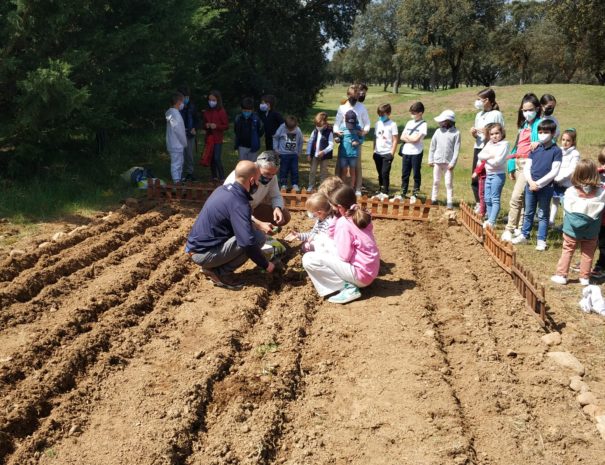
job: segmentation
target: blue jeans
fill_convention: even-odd
[[[287,185],[288,175],[290,175],[292,185],[299,185],[298,160],[298,154],[280,154],[280,158],[279,179],[281,186]]]
[[[495,225],[500,210],[501,196],[506,177],[504,173],[498,174],[489,174],[485,180],[484,197],[486,206],[488,221],[490,224]]]
[[[213,149],[213,154],[211,162],[211,169],[212,177],[217,180],[222,181],[225,179],[224,170],[221,157],[222,151],[222,143],[217,143],[219,144],[214,144]]]
[[[356,157],[349,157],[343,156],[338,159],[340,169],[343,170],[347,167],[354,169],[356,168],[358,158]]]
[[[525,214],[522,229],[522,233],[525,238],[529,239],[532,229],[534,217],[537,209],[538,213],[538,235],[536,239],[546,241],[549,221],[550,204],[553,194],[553,184],[549,185],[535,192],[530,190],[528,185],[525,189]]]

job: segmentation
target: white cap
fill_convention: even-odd
[[[445,110],[439,115],[433,119],[437,122],[442,122],[448,120],[455,122],[455,115],[454,111],[450,110]]]

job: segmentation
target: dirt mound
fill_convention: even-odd
[[[181,250],[196,212],[163,208],[101,221],[50,248],[7,260],[0,268],[0,332],[0,456],[6,464],[312,464],[419,464],[602,463],[605,445],[594,426],[577,407],[565,373],[559,372],[545,356],[540,330],[509,280],[459,227],[378,221],[375,228],[382,254],[381,274],[360,300],[343,307],[320,300],[305,275],[297,249],[288,248],[286,272],[281,276],[265,275],[249,265],[241,272],[249,285],[239,293],[212,287]],[[293,224],[305,229],[310,224],[297,214]]]

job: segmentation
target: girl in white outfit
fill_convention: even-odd
[[[434,119],[438,122],[440,127],[434,134],[431,141],[428,162],[429,166],[433,167],[433,185],[431,198],[433,203],[437,203],[438,192],[442,177],[445,177],[445,182],[447,197],[447,209],[453,209],[453,170],[456,164],[460,148],[460,132],[455,126],[455,113],[450,110],[444,110],[441,114]]]
[[[559,173],[554,180],[554,191],[550,213],[549,223],[552,227],[555,222],[558,206],[562,204],[565,190],[571,186],[571,177],[580,158],[580,154],[576,148],[577,133],[574,128],[569,128],[563,132],[561,140],[561,146],[563,155],[561,167]]]

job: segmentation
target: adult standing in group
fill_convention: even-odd
[[[194,173],[193,155],[196,145],[197,130],[201,128],[200,120],[197,107],[191,99],[191,93],[188,86],[182,86],[177,90],[184,95],[184,107],[180,112],[184,122],[187,139],[187,145],[184,150],[183,167],[182,179],[187,181],[194,180],[193,172]]]
[[[277,130],[284,122],[282,115],[276,111],[277,98],[273,95],[265,95],[261,97],[261,102],[259,106],[259,116],[263,124],[265,131],[265,142],[266,150],[273,150],[273,137]]]
[[[205,203],[192,228],[188,237],[185,250],[196,264],[200,265],[205,276],[217,286],[235,290],[241,289],[244,285],[235,279],[232,273],[249,259],[268,272],[273,272],[276,266],[264,256],[261,249],[266,240],[265,234],[254,227],[251,218],[250,201],[258,186],[260,171],[254,162],[244,160],[237,164],[234,173],[234,181],[216,189]]]
[[[474,172],[478,162],[478,155],[484,147],[489,138],[485,135],[485,129],[489,124],[498,123],[504,128],[504,119],[502,114],[499,110],[499,106],[496,101],[496,95],[494,90],[490,88],[486,88],[478,93],[474,106],[480,111],[476,114],[474,126],[470,130],[471,135],[475,138],[472,167],[471,172]],[[479,179],[476,177],[471,179],[471,185],[476,203],[475,211],[479,213],[480,205]]]
[[[370,132],[371,122],[365,105],[358,100],[361,94],[365,100],[365,93],[362,92],[360,85],[350,85],[347,91],[347,99],[340,106],[337,111],[333,132],[338,136],[342,137],[343,131],[341,128],[347,111],[352,110],[356,113],[359,122],[362,129],[358,134],[363,137]],[[362,148],[360,147],[356,171],[356,184],[355,188],[357,196],[361,196],[362,177],[361,164]],[[341,175],[338,162],[336,165],[336,175],[339,176]]]
[[[228,117],[226,112],[223,107],[221,93],[217,90],[211,90],[208,96],[208,107],[203,113],[203,127],[206,132],[206,145],[205,152],[211,150],[212,156],[210,163],[212,177],[215,182],[223,182],[225,178],[224,168],[222,162],[222,149],[224,138],[224,133],[228,128]]]
[[[289,211],[285,208],[283,199],[279,188],[277,176],[279,161],[277,154],[273,151],[265,151],[260,154],[256,160],[256,164],[260,172],[258,187],[251,195],[252,220],[257,229],[267,234],[271,233],[274,226],[283,226],[289,223],[291,218]],[[234,170],[225,181],[225,185],[233,183],[236,179],[237,174]]]

